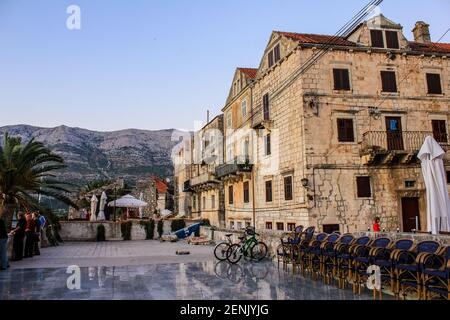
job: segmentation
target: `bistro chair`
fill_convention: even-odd
[[[423,283],[424,291],[423,298],[430,300],[433,298],[443,298],[450,301],[450,246],[446,246],[437,254],[428,254],[423,257]]]
[[[338,279],[339,288],[344,289],[345,285],[348,280],[353,278],[354,269],[353,271],[355,254],[356,250],[361,247],[367,246],[371,241],[370,237],[366,236],[363,236],[353,240],[350,244],[341,243],[337,246],[336,251],[337,251]]]
[[[338,258],[339,248],[341,245],[348,246],[354,240],[354,236],[351,234],[346,234],[341,236],[334,242],[327,242],[323,244],[322,253],[322,268],[323,274],[326,280],[330,283],[330,280],[334,278],[338,273]]]
[[[381,285],[386,284],[390,286],[393,293],[397,292],[396,287],[396,279],[395,264],[394,262],[398,253],[405,250],[410,250],[413,246],[415,242],[411,239],[401,239],[397,240],[387,247],[383,248],[374,248],[371,252],[371,260],[373,264],[380,267],[381,275]],[[379,291],[380,299],[382,296],[382,290]],[[376,289],[373,295],[376,296]]]
[[[402,250],[397,253],[394,261],[395,265],[396,291],[396,297],[403,295],[405,300],[409,291],[415,291],[419,300],[422,298],[423,285],[422,280],[422,268],[423,260],[427,255],[427,253],[432,254],[438,252],[441,247],[437,241],[429,240],[420,242],[410,250]]]
[[[320,266],[320,248],[322,243],[329,235],[325,233],[318,233],[313,240],[301,244],[299,250],[301,255],[300,260],[301,258],[301,267],[303,271],[309,270],[313,275],[317,272],[319,272]],[[317,256],[317,261],[313,259]],[[315,264],[313,263],[318,262]]]
[[[302,233],[304,228],[303,226],[298,226],[288,235],[291,235],[286,238],[280,238],[281,244],[277,248],[277,252],[278,268],[281,261],[282,262],[284,271],[286,270],[288,265],[291,264],[293,265],[293,271],[295,267],[294,260],[294,246],[299,244],[301,240]]]
[[[369,275],[367,272],[368,267],[372,264],[373,257],[371,253],[378,248],[384,248],[388,247],[391,242],[391,238],[381,237],[371,241],[367,246],[360,246],[355,249],[354,268],[354,284],[353,288],[355,293],[361,294],[361,289],[362,283],[366,281]]]
[[[308,247],[311,242],[314,238],[314,235],[315,227],[313,226],[305,229],[302,233],[301,238],[299,244],[293,246],[294,263],[295,267],[299,269],[299,270],[302,269],[302,263],[305,258],[306,251],[304,249]]]

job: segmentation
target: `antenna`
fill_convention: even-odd
[[[210,113],[208,109],[207,111],[207,124],[208,124],[210,120],[209,121],[210,117]]]

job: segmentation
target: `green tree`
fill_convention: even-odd
[[[19,207],[29,210],[39,210],[43,212],[47,210],[38,200],[38,194],[50,197],[77,208],[69,196],[69,184],[59,181],[55,177],[54,172],[66,167],[63,158],[53,153],[42,143],[32,139],[24,145],[19,137],[10,137],[6,132],[3,143],[0,147],[0,215],[5,221],[7,228],[11,226],[12,217],[16,208]]]

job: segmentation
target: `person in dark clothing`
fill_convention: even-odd
[[[25,249],[24,258],[28,258],[33,256],[33,248],[35,236],[36,228],[36,220],[32,217],[31,213],[27,213],[26,216],[26,222],[25,233],[26,237],[25,244]]]
[[[4,270],[8,268],[9,267],[8,260],[7,244],[8,242],[8,234],[4,220],[0,218],[0,270]]]
[[[13,229],[11,233],[13,234],[13,261],[18,261],[23,259],[24,245],[25,231],[26,227],[26,223],[27,223],[23,212],[19,212],[18,215],[18,221],[15,229]]]
[[[40,251],[39,246],[41,231],[41,225],[40,216],[39,212],[34,212],[33,215],[33,219],[35,222],[35,233],[33,241],[33,254],[36,255],[40,255]]]

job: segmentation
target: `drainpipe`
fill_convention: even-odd
[[[255,231],[256,229],[256,216],[255,199],[255,183],[254,179],[255,175],[254,173],[255,169],[255,163],[254,165],[253,163],[251,176],[252,180],[252,204],[253,220],[253,224]]]

